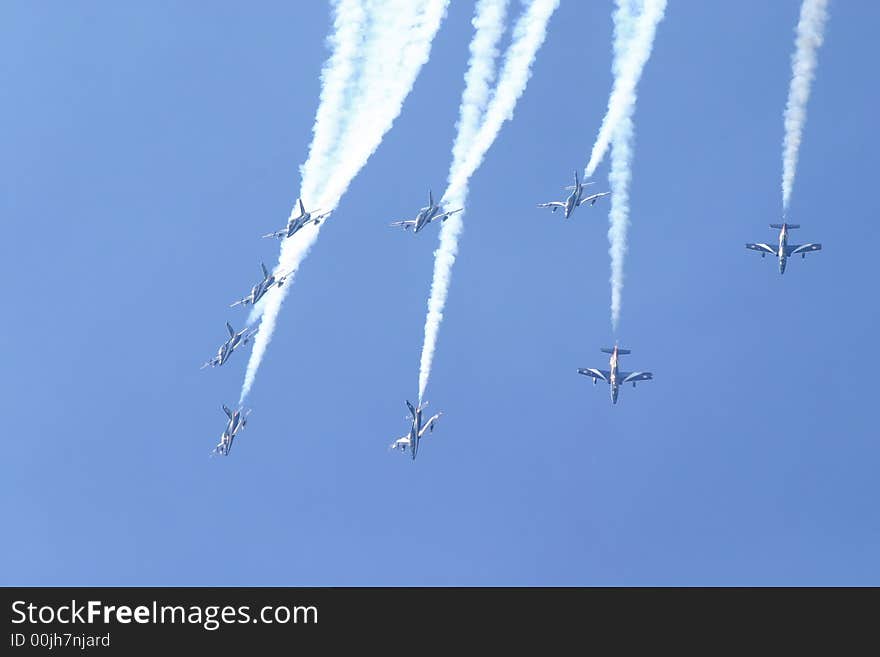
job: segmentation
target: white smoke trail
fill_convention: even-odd
[[[620,316],[623,282],[623,267],[627,246],[627,231],[629,224],[629,184],[631,176],[631,162],[634,132],[632,119],[628,115],[619,122],[611,142],[611,164],[609,174],[609,180],[611,192],[610,201],[608,238],[610,243],[609,252],[611,260],[611,319],[613,331],[617,331]]]
[[[498,39],[503,28],[504,12],[490,14],[503,25],[493,24],[488,14],[485,23],[474,22],[478,30],[471,47],[471,60],[466,77],[467,83],[460,110],[459,130],[453,149],[453,159],[442,203],[454,209],[463,206],[466,199],[469,179],[479,166],[497,136],[504,121],[509,120],[531,74],[531,65],[546,36],[547,23],[558,5],[559,0],[533,0],[514,28],[512,42],[508,49],[500,76],[478,129],[474,122],[487,102]],[[434,271],[425,326],[425,335],[420,361],[419,384],[419,402],[423,399],[429,378],[439,330],[451,280],[451,272],[458,250],[458,241],[463,225],[461,212],[444,221],[440,233],[440,244],[435,253]],[[486,25],[487,32],[479,34],[480,24]],[[479,9],[490,10],[481,3]]]
[[[307,167],[319,174],[326,171],[328,159],[334,152],[346,122],[351,96],[352,81],[362,62],[368,15],[362,0],[333,0],[334,10],[333,33],[326,39],[332,53],[322,69],[320,99],[312,131],[313,135],[306,164],[301,167],[301,171]],[[252,308],[247,321],[249,326],[257,322],[264,312],[268,297],[264,297]],[[291,216],[299,215],[299,207],[296,203],[291,211]],[[284,274],[281,268],[276,266],[274,274]],[[314,207],[309,205],[306,209],[310,210]]]
[[[307,209],[329,210],[335,208],[348,186],[376,149],[400,112],[420,70],[429,57],[432,42],[446,13],[449,0],[364,0],[362,14],[346,15],[341,1],[336,7],[336,35],[331,41],[335,49],[322,74],[323,87],[309,159],[301,167],[301,194]],[[274,288],[267,296],[262,308],[262,319],[248,364],[240,398],[241,402],[248,395],[275,328],[282,303],[293,283],[293,273],[284,288]],[[318,225],[310,224],[282,243],[277,271],[296,272],[316,240],[325,221]],[[347,29],[340,33],[340,24]]]
[[[496,60],[499,54],[498,45],[504,32],[508,4],[508,0],[478,0],[472,24],[476,31],[469,47],[470,57],[465,77],[465,85],[459,109],[460,117],[457,126],[457,132],[452,150],[453,159],[450,169],[457,168],[465,158],[469,147],[479,127],[484,112],[491,96],[491,86],[495,79],[496,71]]]
[[[606,112],[592,150],[590,159],[585,169],[584,178],[590,178],[605,154],[619,123],[627,117],[631,117],[636,100],[636,89],[644,67],[651,53],[657,26],[665,12],[666,0],[643,0],[639,3],[628,0],[618,0],[614,18],[615,27],[614,44],[615,55],[613,69],[615,77]]]
[[[650,56],[657,27],[665,14],[666,0],[618,0],[614,17],[613,71],[615,79],[606,114],[585,172],[585,177],[591,176],[610,144],[611,148],[611,166],[609,172],[611,193],[608,234],[611,265],[611,328],[616,332],[619,324],[624,276],[623,268],[627,245],[627,232],[629,224],[629,188],[634,136],[633,116],[637,99],[636,88],[645,64]]]
[[[327,161],[338,141],[346,117],[348,90],[361,62],[364,38],[367,27],[367,13],[362,0],[338,0],[335,4],[334,33],[327,39],[332,53],[322,70],[320,99],[313,128],[313,137],[307,160],[312,170],[323,173],[326,169]]]
[[[495,77],[495,64],[498,54],[498,43],[503,35],[508,4],[507,0],[481,0],[477,5],[473,22],[475,33],[470,45],[470,58],[465,77],[465,87],[460,105],[460,116],[457,126],[457,132],[452,151],[453,157],[450,172],[458,169],[465,158],[478,129],[491,95],[491,85]],[[425,327],[425,339],[421,356],[419,382],[419,402],[421,402],[429,374],[438,331],[447,294],[451,272],[457,253],[457,244],[463,225],[461,213],[454,214],[442,224],[440,232],[440,244],[435,253],[434,272]],[[458,200],[462,204],[455,207],[463,207],[465,193]]]
[[[783,211],[787,209],[795,176],[799,149],[806,117],[806,108],[817,63],[817,52],[823,41],[824,29],[827,18],[827,0],[804,0],[796,30],[796,50],[792,57],[792,77],[784,117],[785,134],[783,145],[783,170],[782,183]]]

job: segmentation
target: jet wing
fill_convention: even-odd
[[[612,192],[605,192],[603,193],[599,193],[588,196],[583,198],[578,202],[578,206],[588,202],[593,206],[598,199],[610,194]]]
[[[400,438],[393,442],[389,447],[389,449],[400,449],[404,451],[409,444],[410,446],[410,440],[408,435]]]
[[[417,222],[414,220],[406,220],[402,221],[391,222],[390,226],[395,227],[399,226],[407,230],[411,227],[415,226]]]
[[[809,252],[818,251],[822,249],[822,244],[805,244],[803,245],[788,245],[786,249],[786,255],[791,256],[797,254],[805,254]]]
[[[578,373],[583,375],[592,377],[595,381],[596,379],[600,379],[604,381],[609,381],[610,377],[610,371],[603,370],[592,368],[579,368]]]
[[[454,214],[463,211],[463,207],[455,210],[449,211],[445,211],[434,218],[439,217],[443,222]]]
[[[229,306],[230,308],[235,307],[239,305],[248,305],[250,302],[250,297],[247,297],[242,299],[235,302]]]
[[[620,372],[619,375],[621,379],[621,384],[630,383],[634,383],[640,381],[652,380],[653,376],[651,372]]]
[[[287,229],[276,231],[272,233],[262,235],[263,238],[284,238],[287,233]]]
[[[419,438],[421,438],[427,430],[433,431],[433,427],[435,423],[441,415],[441,413],[437,413],[428,420],[422,427],[419,433]]]
[[[745,247],[752,250],[769,253],[773,255],[777,255],[777,250],[769,245],[762,243],[746,243]]]
[[[548,207],[553,208],[554,213],[557,208],[564,208],[566,204],[560,201],[554,201],[552,202],[542,203],[537,205],[537,207],[544,208]]]

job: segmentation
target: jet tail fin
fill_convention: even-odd
[[[264,263],[261,262],[261,267],[264,277],[264,278],[268,278],[269,274],[268,275],[268,271]]]
[[[235,336],[235,332],[232,326],[227,322],[226,325],[228,331],[230,335],[230,337],[234,337]]]
[[[789,229],[796,229],[800,228],[800,224],[791,224],[785,223],[787,224],[770,224],[769,227],[775,229],[782,229],[784,225],[785,226]]]

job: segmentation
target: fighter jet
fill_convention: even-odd
[[[243,305],[256,304],[273,286],[282,287],[290,273],[289,272],[283,275],[275,277],[274,273],[270,275],[265,265],[261,262],[261,266],[264,278],[263,280],[254,285],[249,295],[231,304],[230,307],[234,307],[238,305]]]
[[[432,193],[429,189],[429,203],[427,207],[421,208],[415,218],[411,220],[405,220],[392,222],[389,226],[400,226],[407,230],[413,227],[413,234],[417,233],[429,223],[436,220],[444,221],[456,212],[461,212],[462,208],[450,211],[441,211],[440,206],[435,204],[433,198]]]
[[[634,388],[637,381],[653,380],[652,372],[629,372],[619,371],[619,356],[632,353],[627,349],[621,349],[616,344],[613,348],[602,348],[601,352],[610,354],[610,370],[603,370],[591,368],[580,368],[577,373],[592,377],[594,386],[599,378],[610,384],[612,404],[616,404],[620,385],[627,383],[632,383]]]
[[[202,365],[202,369],[209,366],[219,366],[224,364],[235,349],[242,345],[246,345],[253,337],[257,332],[259,327],[253,329],[245,328],[236,333],[230,324],[227,321],[226,326],[230,336],[228,340],[219,348],[216,356]]]
[[[228,455],[235,437],[239,431],[244,429],[247,423],[247,417],[251,411],[243,412],[242,408],[232,411],[223,404],[222,408],[228,419],[227,425],[223,433],[221,434],[220,441],[214,449],[212,454]]]
[[[593,206],[597,200],[602,197],[610,194],[611,192],[598,193],[588,196],[583,196],[584,187],[594,183],[584,183],[580,182],[577,171],[574,171],[574,178],[575,184],[564,188],[573,191],[565,201],[555,201],[538,204],[538,207],[550,207],[554,213],[560,208],[564,208],[564,218],[568,219],[574,209],[585,203],[589,203]]]
[[[785,273],[787,258],[800,253],[804,259],[808,252],[820,251],[823,245],[816,243],[811,243],[800,245],[792,244],[788,244],[788,231],[794,229],[800,228],[800,224],[789,224],[784,222],[781,224],[770,224],[770,228],[779,229],[778,246],[774,246],[764,243],[746,243],[746,248],[760,252],[763,259],[768,253],[778,258],[780,275]]]
[[[333,210],[321,213],[312,213],[305,210],[302,200],[298,199],[300,214],[299,216],[289,218],[286,228],[261,236],[265,238],[277,238],[282,239],[291,237],[302,228],[309,223],[319,224],[321,220],[330,215]]]
[[[406,404],[412,416],[412,425],[409,433],[393,442],[390,446],[391,449],[399,449],[405,452],[408,445],[409,446],[412,460],[415,460],[417,453],[420,440],[427,430],[433,432],[434,425],[443,413],[439,412],[424,422],[422,420],[423,409],[428,405],[428,402],[421,403],[417,409],[407,399]]]

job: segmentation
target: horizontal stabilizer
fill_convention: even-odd
[[[789,229],[796,229],[800,228],[800,224],[785,224],[785,226]],[[782,229],[783,228],[783,224],[769,224],[770,228],[778,229]]]
[[[630,354],[632,350],[626,349],[618,348],[618,354],[623,355]],[[601,348],[600,352],[611,354],[614,352],[614,348]]]

